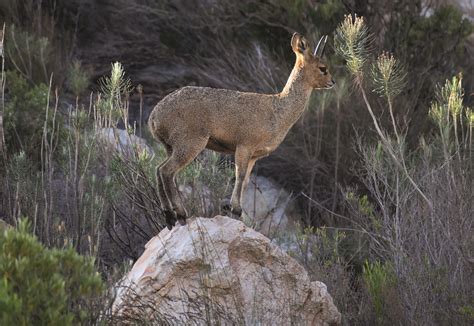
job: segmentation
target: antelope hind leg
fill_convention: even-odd
[[[186,211],[181,202],[177,188],[174,179],[176,174],[190,163],[205,147],[207,143],[207,138],[202,138],[198,139],[194,139],[187,141],[180,142],[181,146],[174,146],[172,153],[168,161],[167,161],[160,167],[159,171],[163,184],[164,190],[169,200],[171,207],[168,207],[168,211],[171,211],[176,214],[176,218],[181,225],[185,225],[187,215]]]
[[[169,159],[172,153],[171,147],[165,145],[168,157],[156,168],[156,177],[157,189],[159,200],[161,205],[161,209],[165,217],[165,221],[168,229],[171,230],[175,224],[177,220],[176,214],[173,210],[171,204],[164,188],[163,181],[159,170]]]

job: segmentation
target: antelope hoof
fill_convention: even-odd
[[[168,229],[171,230],[175,224],[177,219],[176,214],[177,213],[171,210],[165,210],[164,212],[166,224]]]
[[[177,214],[177,219],[180,225],[186,225],[186,215]]]
[[[242,209],[240,208],[232,208],[231,210],[232,218],[239,220],[241,219],[242,211]]]
[[[231,206],[230,199],[226,198],[221,201],[220,206],[221,212],[226,215],[228,215],[231,211]]]

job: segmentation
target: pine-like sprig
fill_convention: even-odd
[[[451,80],[446,80],[444,86],[440,87],[437,92],[438,96],[438,101],[432,104],[430,111],[431,117],[438,123],[446,123],[451,120],[457,120],[461,113],[463,108],[463,102],[464,92],[462,86],[462,77],[462,75],[454,76]]]
[[[111,75],[104,77],[101,81],[101,91],[104,95],[112,97],[119,96],[130,91],[132,87],[129,79],[125,77],[125,70],[120,62],[116,62],[112,64]]]
[[[343,21],[336,30],[335,43],[336,52],[346,60],[348,69],[352,74],[357,75],[362,72],[365,63],[368,57],[368,50],[371,37],[363,17],[358,17],[356,14],[353,19],[350,15],[346,15]]]
[[[406,72],[404,68],[394,56],[387,52],[383,52],[372,66],[371,72],[374,84],[374,91],[380,95],[385,96],[390,99],[400,94],[403,90],[406,84]]]

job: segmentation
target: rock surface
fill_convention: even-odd
[[[242,222],[223,216],[217,216],[211,219],[203,218],[190,219],[186,226],[177,226],[170,231],[165,229],[147,243],[145,251],[121,283],[112,309],[117,316],[134,320],[141,319],[153,322],[157,321],[174,324],[196,324],[203,325],[211,323],[256,325],[336,325],[340,323],[341,316],[334,304],[324,284],[320,282],[311,282],[304,268],[261,234],[245,226]]]
[[[248,186],[242,197],[242,205],[243,213],[242,218],[246,225],[261,233],[271,239],[275,238],[282,234],[293,234],[296,232],[297,222],[301,220],[291,195],[284,189],[267,177],[251,175]],[[194,186],[188,185],[179,185],[179,189],[180,193],[183,197],[183,202],[189,203],[193,198],[193,192],[198,191],[200,195],[199,205],[209,212],[213,211],[214,205],[216,204],[213,200],[213,191],[205,184],[198,184]],[[230,205],[230,197],[221,202],[221,207],[223,203]]]
[[[295,221],[299,220],[296,216],[297,214],[295,206],[289,193],[269,179],[265,177],[251,175],[248,186],[243,196],[242,204],[243,208],[243,218],[250,223],[254,229],[268,237],[273,238],[279,233],[283,231],[287,233],[295,230]]]
[[[152,148],[147,144],[146,140],[137,136],[133,134],[129,135],[126,130],[121,129],[107,128],[103,128],[97,131],[98,138],[104,142],[106,146],[109,146],[117,151],[121,154],[131,154],[135,147],[140,152],[145,151],[148,155],[152,156],[153,152]]]

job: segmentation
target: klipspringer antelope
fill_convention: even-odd
[[[149,126],[153,136],[163,144],[166,150],[167,158],[156,170],[158,193],[168,228],[172,228],[176,220],[185,225],[186,212],[179,198],[174,178],[176,173],[188,165],[202,151],[206,148],[223,153],[235,155],[235,183],[231,199],[231,214],[240,218],[242,212],[241,205],[242,194],[246,188],[253,166],[258,159],[267,156],[279,146],[289,130],[301,116],[306,107],[313,89],[325,89],[333,87],[335,83],[322,59],[327,36],[322,37],[313,52],[307,39],[295,32],[291,40],[291,46],[296,56],[294,67],[283,90],[277,94],[262,94],[204,87],[184,87],[166,96],[156,105],[149,118]]]

